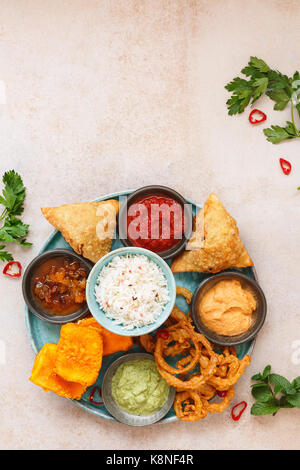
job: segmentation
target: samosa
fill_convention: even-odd
[[[242,243],[239,236],[239,232],[235,220],[225,209],[216,194],[212,193],[208,198],[202,210],[194,217],[194,232],[188,243],[186,250],[173,261],[171,268],[174,273],[181,272],[201,272],[216,273],[222,270],[233,267],[240,268],[254,265]]]
[[[42,212],[45,217],[54,227],[60,231],[65,239],[76,252],[95,263],[102,257],[110,251],[114,234],[116,223],[116,218],[119,208],[119,202],[113,199],[99,202],[88,202],[68,204],[57,207],[41,208]]]

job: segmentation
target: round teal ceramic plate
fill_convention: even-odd
[[[89,401],[90,394],[95,385],[101,388],[104,375],[111,363],[124,354],[140,352],[144,352],[136,344],[127,352],[120,352],[104,357],[100,373],[96,383],[87,389],[80,401],[73,401],[76,405],[97,416],[105,419],[115,421],[115,420],[109,413],[99,397],[95,397],[95,401],[102,404],[94,404]],[[45,343],[57,343],[59,339],[60,329],[60,325],[50,324],[38,318],[29,311],[26,306],[25,311],[26,324],[29,334],[32,348],[37,353]],[[185,287],[193,292],[200,282],[210,275],[190,272],[192,273],[179,273],[174,275],[176,283],[176,285]],[[40,253],[58,248],[63,248],[72,249],[66,242],[59,231],[55,230],[51,234],[47,239],[41,249]],[[247,353],[251,354],[254,344],[254,340],[236,347],[238,357],[241,358]],[[112,199],[117,199],[128,196],[134,190],[130,190],[109,194],[99,198],[97,201]],[[169,422],[177,420],[173,407],[164,418],[159,422]],[[179,308],[187,313],[188,307],[182,297],[178,296],[176,299],[176,304]],[[255,269],[251,268],[245,268],[240,270],[245,274],[256,279]],[[114,250],[123,246],[117,237],[113,242],[111,250]],[[193,213],[194,215],[202,206],[187,199],[188,202],[192,204]],[[173,260],[167,260],[169,266]]]

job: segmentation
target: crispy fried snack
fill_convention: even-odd
[[[166,344],[166,340],[160,337],[157,340],[154,354],[157,365],[162,369],[169,373],[173,375],[180,374],[184,374],[194,369],[199,359],[200,353],[201,352],[199,343],[196,339],[196,336],[193,334],[191,325],[187,322],[179,322],[180,326],[179,327],[182,332],[183,342],[184,344],[186,340],[186,333],[191,336],[188,337],[193,341],[194,345],[194,354],[188,356],[188,361],[183,364],[182,361],[179,368],[174,368],[167,364],[163,357]],[[180,345],[180,337],[178,341],[175,334],[176,330],[174,326],[168,328],[169,337],[167,341],[171,343],[176,340]],[[189,346],[191,346],[190,343],[189,341]]]
[[[132,337],[125,336],[121,336],[111,332],[98,323],[93,317],[89,317],[82,320],[78,323],[81,326],[90,327],[88,328],[94,329],[99,332],[102,338],[103,342],[103,356],[108,356],[106,355],[112,354],[119,351],[126,351],[130,349],[133,345],[133,341]]]
[[[216,195],[212,193],[207,200],[203,208],[194,219],[194,232],[188,244],[187,249],[173,261],[171,268],[174,273],[194,271],[215,273],[228,268],[233,267],[241,268],[254,265],[240,239],[236,222],[225,209]]]
[[[49,343],[44,345],[36,357],[30,379],[33,383],[43,388],[47,392],[51,390],[60,396],[73,399],[79,400],[85,391],[86,387],[78,383],[66,381],[54,372],[57,349],[57,345],[53,343]]]
[[[214,413],[219,412],[217,413],[222,413],[229,405],[234,396],[234,388],[232,385],[228,390],[223,400],[217,403],[209,403],[207,404],[207,408],[208,412],[213,414]]]
[[[207,400],[207,401],[210,400],[215,397],[216,393],[216,389],[212,386],[206,383],[205,383],[197,389],[197,393],[199,394],[201,398]]]
[[[227,364],[228,366],[226,374],[224,377],[218,375],[218,370],[216,374],[209,378],[207,383],[213,386],[220,391],[226,391],[236,383],[244,372],[246,367],[250,364],[250,356],[246,355],[240,360],[234,356],[229,356],[223,359],[221,354],[220,363],[222,365]]]
[[[54,227],[60,231],[67,242],[77,253],[89,259],[95,263],[103,256],[110,251],[116,222],[116,215],[119,209],[119,203],[115,200],[97,202],[89,202],[68,204],[57,207],[41,208],[42,212],[45,217]]]
[[[203,401],[201,399],[199,394],[194,391],[190,390],[177,393],[175,397],[174,404],[174,409],[178,418],[184,421],[197,421],[206,417],[208,412],[204,405]]]
[[[175,330],[171,333],[176,341],[176,345],[169,346],[164,350],[165,356],[174,356],[178,354],[183,353],[190,348],[190,344],[189,339],[184,340],[182,333],[180,338],[178,332],[179,331]],[[182,320],[186,321],[187,317],[186,314],[182,311],[175,305],[170,315],[166,321],[163,326],[165,328],[170,327],[175,324]],[[155,349],[156,338],[148,334],[138,337],[140,346],[144,349],[149,353],[153,354]],[[189,299],[192,293],[192,292],[185,288],[177,287],[176,290],[177,294],[187,296]]]
[[[187,317],[185,313],[179,309],[175,304],[170,315],[166,321],[165,320],[164,326],[165,328],[172,325],[177,323],[181,320],[186,320]]]
[[[153,337],[149,334],[146,334],[139,337],[139,343],[142,348],[145,349],[146,352],[153,354],[155,349],[155,338]]]
[[[193,295],[193,293],[188,289],[183,287],[177,286],[176,289],[176,294],[184,297],[188,305],[189,303],[190,305]]]
[[[61,330],[60,339],[57,346],[57,352],[55,364],[55,372],[66,380],[80,383],[85,386],[91,385],[96,381],[102,364],[103,344],[102,338],[97,330],[78,325],[69,323],[62,326]]]
[[[154,347],[154,354],[158,371],[168,384],[175,387],[177,392],[174,403],[174,408],[178,418],[185,421],[195,421],[205,418],[208,413],[220,413],[226,409],[234,396],[234,385],[242,375],[246,366],[250,364],[250,356],[246,355],[241,361],[237,358],[234,348],[224,348],[223,353],[219,354],[214,351],[210,342],[201,334],[195,331],[190,318],[182,312],[175,306],[172,313],[173,317],[166,328],[168,335],[153,337],[146,335],[139,343],[152,353]],[[186,355],[176,362],[176,367],[170,366],[164,358],[170,356],[174,356],[181,353]],[[212,403],[208,401],[216,396],[217,391],[227,392],[222,401]],[[196,372],[197,366],[200,367],[200,372]]]

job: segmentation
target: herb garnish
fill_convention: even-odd
[[[287,379],[280,375],[271,373],[271,366],[267,365],[262,373],[255,374],[251,379],[258,382],[258,383],[252,385],[252,394],[256,401],[252,406],[251,410],[251,414],[256,416],[270,414],[274,415],[278,412],[280,408],[293,408],[295,407],[300,408],[300,376],[296,378],[290,383]]]
[[[13,170],[10,170],[3,175],[2,179],[4,186],[2,197],[0,194],[0,204],[4,206],[4,208],[0,216],[0,223],[4,221],[0,229],[0,261],[8,261],[13,260],[12,254],[6,251],[6,243],[16,243],[22,246],[31,246],[31,243],[27,242],[25,238],[28,232],[29,225],[23,223],[19,216],[21,215],[24,209],[23,205],[25,197],[25,188],[20,175]]]
[[[245,75],[249,79],[243,79],[239,77],[235,78],[224,87],[232,94],[231,98],[227,100],[228,114],[232,115],[243,112],[248,105],[253,103],[265,93],[271,100],[275,101],[274,110],[284,110],[289,102],[291,106],[291,121],[287,121],[285,126],[273,125],[269,128],[263,129],[268,141],[276,144],[284,140],[300,137],[300,130],[296,127],[294,117],[294,107],[296,108],[300,117],[300,102],[298,98],[300,91],[300,75],[297,70],[291,78],[277,71],[271,69],[263,60],[256,57],[251,57],[248,65],[242,69],[241,73]]]

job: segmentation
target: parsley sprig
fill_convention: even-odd
[[[271,366],[269,365],[265,367],[264,371],[253,376],[252,380],[258,382],[252,385],[252,394],[256,401],[252,406],[251,410],[251,414],[256,416],[270,414],[274,415],[282,408],[293,408],[295,407],[300,408],[300,376],[295,378],[291,383],[284,377],[277,374],[271,373]]]
[[[2,179],[4,186],[2,197],[0,194],[0,204],[4,207],[0,217],[0,261],[8,261],[13,260],[13,255],[6,250],[6,243],[16,243],[22,246],[30,246],[32,243],[27,242],[25,237],[28,234],[29,224],[24,224],[19,216],[23,213],[24,208],[23,206],[25,198],[25,188],[22,179],[19,174],[12,170],[10,170],[3,175]]]
[[[266,94],[271,100],[275,101],[274,110],[284,110],[289,103],[291,107],[291,121],[287,121],[285,126],[273,125],[269,128],[264,129],[264,133],[268,140],[274,144],[287,140],[300,137],[300,131],[296,126],[294,116],[294,109],[295,107],[300,117],[300,104],[298,97],[300,94],[300,75],[297,70],[291,78],[276,70],[272,70],[263,60],[252,56],[247,66],[242,69],[241,73],[245,75],[247,79],[236,77],[224,87],[233,95],[227,100],[228,114],[233,115],[243,112],[248,105],[256,102],[262,95]]]

